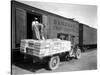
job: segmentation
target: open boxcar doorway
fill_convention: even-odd
[[[32,25],[32,21],[36,20],[34,19],[37,18],[37,21],[40,23],[42,23],[42,15],[37,13],[29,12],[27,12],[27,39],[32,39],[33,37]],[[35,33],[34,32],[34,34],[35,34]]]

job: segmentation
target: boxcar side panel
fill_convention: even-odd
[[[16,37],[16,47],[20,45],[20,41],[21,39],[25,39],[27,35],[26,34],[27,30],[26,27],[27,29],[26,24],[26,11],[20,8],[16,8],[16,24],[15,29],[16,27],[15,31],[16,29],[15,35],[16,35],[15,39]]]
[[[93,28],[83,25],[83,44],[86,45],[90,45],[97,44],[97,30]]]
[[[50,20],[49,25],[50,23],[50,28],[51,32],[49,33],[51,33],[50,38],[57,38],[57,35],[60,33],[67,35],[68,35],[69,40],[72,38],[70,37],[75,37],[75,40],[78,44],[79,42],[79,24],[77,22],[71,21],[66,19],[60,18],[54,15],[49,15],[49,22]]]

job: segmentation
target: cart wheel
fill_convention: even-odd
[[[57,68],[58,68],[60,61],[60,60],[59,56],[54,56],[52,57],[51,57],[48,63],[48,68],[49,70],[53,70]]]
[[[75,58],[78,59],[82,58],[81,57],[81,50],[78,48],[75,54]]]

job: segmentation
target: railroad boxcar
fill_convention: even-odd
[[[44,34],[45,38],[47,39],[58,38],[66,40],[72,40],[70,41],[77,43],[78,45],[79,41],[79,23],[76,21],[72,19],[66,18],[52,13],[42,10],[26,4],[20,2],[14,1],[12,1],[12,49],[17,50],[15,49],[19,48],[21,39],[32,39],[32,21],[33,21],[35,17],[37,17],[39,22],[45,25]]]
[[[79,26],[80,30],[79,28],[79,43],[80,47],[84,50],[83,51],[88,49],[91,48],[97,48],[97,29],[91,27],[87,25],[80,23]]]
[[[15,1],[11,1],[11,15],[12,15],[11,19],[11,23],[12,27],[11,25],[12,30],[11,32],[12,42],[11,49],[12,47],[13,51],[15,51],[19,49],[21,39],[32,39],[32,21],[33,21],[35,17],[37,17],[39,22],[45,25],[44,34],[45,38],[47,39],[58,38],[66,40],[70,40],[73,43],[79,44],[79,45],[81,48],[96,47],[97,43],[97,30],[84,24],[78,22],[73,19],[66,18],[53,13],[48,12],[37,8],[32,6],[32,5],[27,4]]]

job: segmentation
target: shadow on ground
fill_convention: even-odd
[[[12,56],[11,61],[13,66],[14,65],[18,67],[32,72],[35,72],[41,69],[45,69],[45,64],[43,63],[32,63],[32,60],[30,60],[24,61],[22,53],[21,55],[20,52],[15,52],[17,53],[13,53]]]
[[[22,61],[18,61],[20,62],[13,62],[12,64],[23,69],[33,72],[35,72],[41,69],[45,69],[45,64],[39,63],[34,63],[27,61],[29,62]]]

